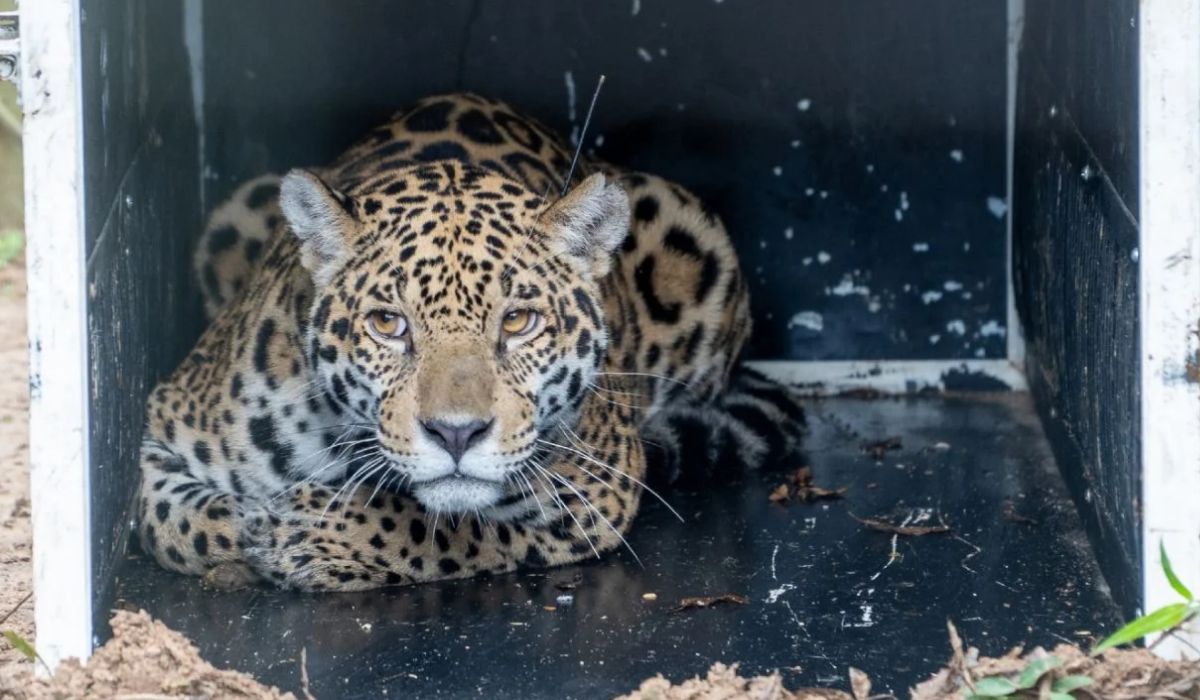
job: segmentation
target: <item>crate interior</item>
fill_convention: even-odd
[[[569,697],[618,694],[659,671],[678,681],[722,660],[754,673],[782,669],[788,685],[841,683],[848,664],[870,670],[880,689],[900,693],[948,657],[943,621],[952,616],[967,640],[994,654],[1016,644],[1090,639],[1137,605],[1136,444],[1136,273],[1136,232],[1127,215],[1135,196],[1130,1],[1084,13],[1070,3],[1049,2],[1021,13],[1019,3],[628,0],[610,3],[415,1],[388,4],[142,2],[88,9],[83,28],[90,313],[92,340],[94,591],[98,625],[114,605],[139,605],[190,636],[208,657],[295,690],[302,647],[317,696],[377,697],[384,693]],[[206,212],[248,176],[327,161],[364,131],[416,97],[460,89],[503,98],[568,134],[577,134],[597,75],[609,77],[584,148],[602,158],[676,179],[706,199],[731,231],[750,282],[757,329],[747,359],[809,363],[823,361],[1007,363],[1014,351],[1008,303],[1014,295],[1028,336],[1029,392],[1011,392],[972,363],[941,384],[952,391],[878,399],[858,395],[812,399],[806,453],[794,463],[707,490],[663,492],[686,523],[649,498],[626,551],[577,567],[355,595],[305,596],[262,590],[220,594],[157,568],[126,544],[144,392],[179,360],[203,326],[188,257]],[[781,506],[767,499],[786,471],[809,463],[822,486],[850,488],[840,502]],[[881,514],[950,525],[949,534],[897,538],[865,529],[857,519]],[[669,611],[679,597],[725,593],[747,596],[748,605],[680,613]],[[1089,393],[1098,378],[1130,391],[1111,403]],[[1009,46],[1014,17],[1026,23],[1019,64]],[[901,447],[872,455],[862,445],[894,436]],[[1077,80],[1100,61],[1106,80]],[[556,601],[578,573],[570,604]]]

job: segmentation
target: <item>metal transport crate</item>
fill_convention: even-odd
[[[723,660],[752,673],[783,668],[788,684],[832,682],[851,664],[877,672],[878,685],[898,693],[945,659],[944,619],[955,616],[965,637],[992,653],[1018,642],[1082,641],[1174,596],[1158,571],[1160,539],[1185,580],[1200,580],[1200,172],[1200,0],[785,1],[675,0],[480,2],[476,0],[237,2],[233,0],[25,0],[20,9],[19,74],[25,121],[31,369],[31,447],[38,651],[52,665],[102,644],[114,605],[137,604],[189,635],[207,657],[296,689],[298,652],[306,648],[315,693],[349,697],[413,694],[585,697],[624,692],[658,671],[680,680]],[[727,223],[750,282],[757,329],[746,361],[813,393],[807,459],[824,484],[851,486],[845,501],[784,509],[766,500],[779,474],[755,474],[715,490],[665,494],[690,520],[683,527],[649,504],[634,531],[641,564],[619,553],[582,566],[354,595],[304,596],[264,590],[216,594],[138,558],[130,524],[145,395],[188,351],[203,325],[190,256],[208,210],[249,176],[325,161],[392,111],[424,95],[461,88],[505,99],[577,138],[590,88],[600,72],[609,79],[585,147],[610,161],[665,175],[693,188]],[[953,536],[900,541],[864,530],[854,518],[898,508],[946,520]],[[647,591],[665,600],[709,593],[743,593],[749,604],[685,616],[644,604]],[[900,435],[900,450],[865,456],[862,443]],[[582,575],[568,606],[554,584]]]

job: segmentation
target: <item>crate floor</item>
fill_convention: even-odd
[[[877,691],[900,694],[949,658],[945,621],[952,618],[966,641],[993,655],[1017,644],[1085,643],[1117,624],[1118,618],[1026,395],[814,400],[809,406],[811,430],[806,457],[819,487],[849,487],[844,500],[778,505],[767,500],[785,473],[760,473],[699,493],[663,493],[687,521],[682,523],[649,497],[629,539],[642,564],[624,552],[584,566],[359,594],[309,596],[261,589],[229,593],[204,591],[196,580],[164,572],[143,557],[126,561],[118,581],[118,604],[140,606],[195,641],[205,658],[290,690],[299,689],[299,650],[306,648],[312,691],[318,698],[442,697],[603,698],[629,691],[642,679],[661,672],[675,681],[703,672],[713,661],[739,662],[745,674],[781,670],[787,685],[838,685],[845,688],[848,665],[869,671]],[[900,537],[866,528],[854,516],[950,527],[950,533]],[[746,604],[672,612],[682,597],[730,594],[745,596]],[[875,459],[861,445],[895,435],[902,446]],[[558,602],[559,584],[579,578],[570,604]]]

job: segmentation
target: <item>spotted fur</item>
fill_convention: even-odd
[[[734,375],[735,361],[750,330],[747,292],[732,248],[720,222],[678,185],[597,162],[582,163],[578,184],[558,199],[569,152],[559,136],[500,102],[466,94],[426,99],[372,132],[324,170],[260,178],[242,187],[215,213],[197,252],[197,268],[213,323],[181,366],[149,398],[139,510],[141,541],[163,566],[231,585],[262,579],[292,588],[351,590],[575,561],[620,546],[638,508],[647,474],[643,437],[682,440],[684,424],[708,420],[723,447],[704,454],[705,461],[732,456],[754,463],[793,445],[794,436],[769,446],[751,429],[754,416],[800,425],[791,395],[755,397],[776,385]],[[505,331],[506,313],[527,312],[538,322],[527,335]],[[666,445],[671,476],[691,469],[680,450]],[[376,318],[404,320],[404,331],[382,336]]]

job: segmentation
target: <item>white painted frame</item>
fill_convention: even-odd
[[[20,3],[21,52],[20,87],[24,115],[25,189],[30,354],[30,452],[36,644],[40,656],[51,668],[68,657],[87,658],[92,650],[92,602],[86,306],[86,265],[83,202],[83,144],[81,119],[80,20],[78,0],[36,0]]]
[[[1195,589],[1200,585],[1200,375],[1200,221],[1200,0],[1143,0],[1139,5],[1140,278],[1143,560],[1144,609],[1148,611],[1180,599],[1164,579],[1159,560],[1159,541],[1165,545],[1177,573]],[[1167,639],[1157,649],[1170,657],[1184,652],[1195,657],[1200,635],[1193,629],[1184,643]]]

